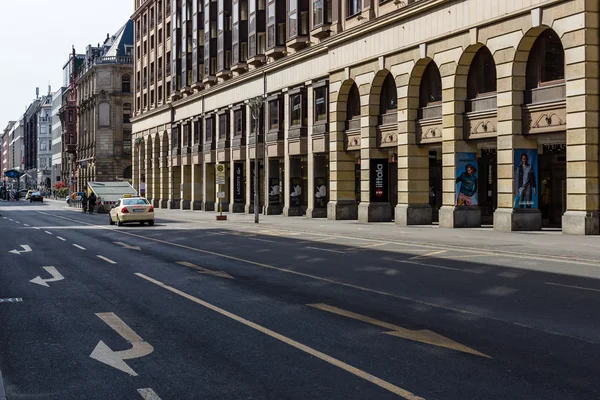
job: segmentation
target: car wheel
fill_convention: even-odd
[[[140,225],[143,226],[145,225],[145,222],[144,221],[140,221]]]
[[[152,220],[153,221],[148,221],[148,225],[151,226],[155,225],[154,224],[154,221]]]
[[[111,225],[115,225],[115,223],[109,215],[109,224]]]
[[[119,225],[117,226],[121,226],[119,227],[123,226],[123,222],[120,220],[118,220],[117,224]]]

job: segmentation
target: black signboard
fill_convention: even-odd
[[[389,187],[388,176],[388,159],[370,159],[370,202],[389,202],[388,195]]]
[[[245,204],[244,176],[244,163],[234,163],[233,174],[234,172],[234,183],[233,181],[234,186],[233,190],[234,196],[234,204]]]
[[[302,203],[302,178],[290,178],[290,207],[300,207]]]
[[[323,177],[315,177],[315,184],[316,186],[315,191],[314,208],[326,208],[327,206],[328,191],[327,184],[327,179]]]
[[[275,177],[276,178],[269,178],[269,205],[276,205],[280,204],[280,185],[279,178]]]

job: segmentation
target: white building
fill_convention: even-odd
[[[63,103],[62,99],[65,88],[61,88],[52,95],[51,124],[51,154],[52,152],[51,161],[51,181],[52,187],[58,182],[62,180],[61,172],[62,164],[62,127],[60,119],[60,109]]]
[[[9,147],[10,157],[10,169],[15,169],[20,171],[24,171],[24,118],[22,114],[18,119],[18,121],[14,123],[9,133],[10,137]]]
[[[51,189],[52,183],[51,176],[52,154],[52,102],[53,96],[49,89],[49,94],[41,97],[39,107],[37,111],[37,133],[38,131],[37,145],[38,149],[37,154],[37,184],[39,188],[47,189]]]

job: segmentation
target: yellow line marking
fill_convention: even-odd
[[[461,272],[470,273],[476,273],[474,272],[457,268],[442,266],[431,264],[414,261],[402,260],[393,259],[390,261],[406,264],[425,266],[433,268],[448,270]]]
[[[101,229],[147,240],[185,249],[203,254],[207,254],[252,265],[259,267],[313,279],[353,289],[419,304],[439,309],[451,311],[466,315],[470,315],[489,320],[496,321],[537,331],[557,336],[565,337],[596,345],[600,344],[600,341],[589,340],[585,338],[571,335],[560,332],[549,330],[526,324],[507,320],[489,315],[484,314],[416,299],[409,297],[394,294],[380,290],[365,287],[332,279],[291,270],[270,265],[229,255],[196,248],[180,244],[144,236],[121,230],[114,229],[104,226],[97,225],[74,219],[52,214],[47,214],[55,217],[77,223],[97,227]],[[393,260],[398,262],[412,264],[430,266],[436,268],[450,269],[464,272],[477,273],[469,271],[437,266],[428,264],[398,260]]]
[[[550,282],[545,282],[545,284],[556,286],[583,290],[596,292],[600,292],[600,290],[598,289],[582,287],[581,286],[567,285]]]
[[[428,330],[410,330],[396,325],[381,321],[375,319],[325,304],[307,304],[307,306],[319,309],[328,312],[354,319],[391,330],[390,332],[383,332],[386,334],[424,343],[446,348],[488,358],[492,358],[484,354],[445,337]]]
[[[316,250],[328,252],[341,254],[345,254],[345,252],[343,251],[336,250],[332,249],[328,249],[316,247],[307,246],[306,249]]]
[[[177,264],[191,268],[197,270],[198,272],[203,274],[216,276],[230,279],[234,279],[231,275],[224,271],[220,271],[210,270],[199,266],[189,262],[184,261],[180,261],[175,263]]]
[[[439,254],[445,253],[449,250],[442,250],[438,251],[425,254],[412,257],[409,259],[419,259],[428,257]]]
[[[367,249],[371,248],[384,246],[390,244],[386,242],[383,243],[376,243],[368,245],[365,245],[350,247],[343,250],[347,251],[351,251],[356,250]]]
[[[416,395],[391,383],[379,378],[330,356],[269,329],[216,306],[163,283],[140,273],[135,273],[135,275],[170,291],[213,311],[273,338],[346,371],[360,378],[368,381],[390,392],[400,396],[408,400],[424,400],[423,398]]]

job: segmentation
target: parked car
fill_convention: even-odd
[[[146,223],[151,226],[154,225],[154,209],[147,199],[140,197],[128,195],[123,196],[109,212],[109,221],[110,225],[114,225],[116,223],[121,227],[124,223],[135,222],[139,223],[142,225]]]
[[[35,192],[28,193],[29,199],[31,203],[35,201],[38,201],[43,202],[43,196],[39,191],[35,191]]]

